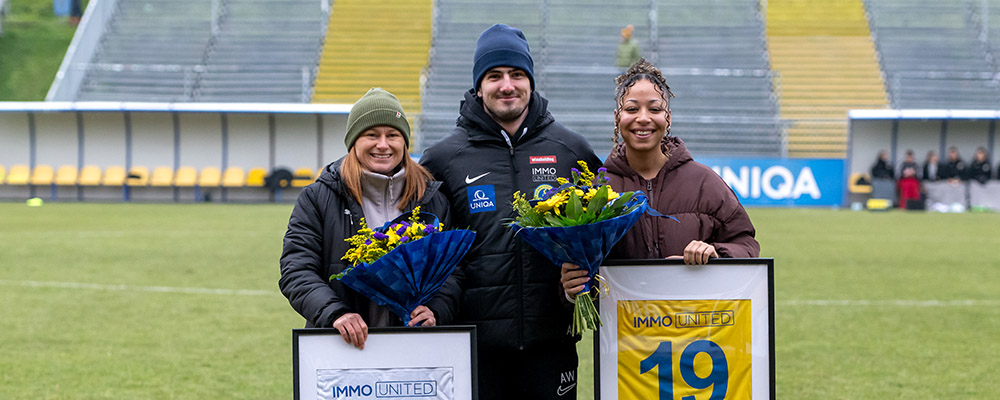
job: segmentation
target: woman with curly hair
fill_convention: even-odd
[[[731,189],[717,174],[705,165],[695,162],[681,139],[670,135],[671,118],[670,101],[673,95],[660,70],[643,58],[616,79],[614,122],[614,147],[604,164],[612,188],[619,192],[640,190],[647,195],[650,207],[662,214],[677,217],[678,221],[644,214],[639,221],[611,251],[608,259],[639,259],[678,258],[690,265],[707,263],[710,258],[734,258],[757,257],[760,250],[750,218]],[[587,279],[584,271],[575,271],[573,264],[564,264],[562,282],[568,295],[575,296]]]

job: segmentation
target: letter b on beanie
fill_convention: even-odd
[[[532,89],[534,89],[533,66],[533,61],[530,55],[529,45],[522,31],[504,24],[495,24],[483,32],[478,39],[474,57],[473,75],[474,79],[474,88],[478,90],[483,77],[490,69],[503,66],[516,68],[524,71],[528,75]]]
[[[372,88],[354,104],[348,116],[347,131],[345,138],[345,144],[349,150],[361,134],[371,128],[378,126],[391,126],[401,133],[408,148],[410,140],[410,128],[401,104],[395,96],[381,88]]]

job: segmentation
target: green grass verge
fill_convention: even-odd
[[[270,399],[291,397],[291,330],[304,324],[277,290],[277,261],[290,205],[148,204],[83,204],[51,203],[32,209],[21,203],[0,203],[0,384],[4,398],[61,399]],[[996,393],[1000,348],[994,337],[1000,330],[1000,261],[997,255],[999,214],[878,213],[801,209],[751,209],[764,256],[775,258],[777,397],[783,399],[874,398],[889,399],[990,398]],[[589,335],[581,344],[580,399],[593,399],[592,346]],[[227,294],[155,291],[154,287],[246,290]],[[953,305],[956,300],[972,300],[974,305]],[[814,300],[842,300],[846,303],[821,303]]]
[[[26,0],[8,0],[11,4],[11,11],[4,23],[4,31],[0,38],[0,101],[43,101],[50,88],[75,31],[75,27],[68,24],[65,18],[57,18],[53,13],[53,5],[51,1]]]

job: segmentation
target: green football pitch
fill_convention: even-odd
[[[0,399],[287,399],[292,395],[291,330],[304,324],[277,289],[278,259],[290,205],[148,204],[48,204],[29,208],[23,203],[0,203]],[[764,257],[775,258],[776,390],[778,399],[982,399],[995,397],[1000,385],[1000,220],[1000,214],[938,214],[895,211],[879,213],[821,209],[750,209]],[[580,399],[593,398],[590,336],[581,343]]]

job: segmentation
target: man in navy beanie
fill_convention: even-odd
[[[555,121],[547,109],[547,100],[534,91],[534,65],[525,35],[517,28],[497,23],[485,30],[479,38],[473,60],[473,87],[465,93],[456,127],[451,134],[424,152],[420,162],[442,183],[441,189],[450,200],[454,226],[467,227],[478,232],[473,247],[441,291],[453,315],[438,318],[477,326],[477,358],[479,399],[576,399],[577,370],[576,337],[567,334],[571,321],[572,306],[564,295],[560,282],[560,269],[503,224],[517,217],[512,205],[513,194],[518,191],[532,198],[555,186],[557,177],[569,177],[578,160],[586,161],[592,169],[602,164],[584,138]]]

